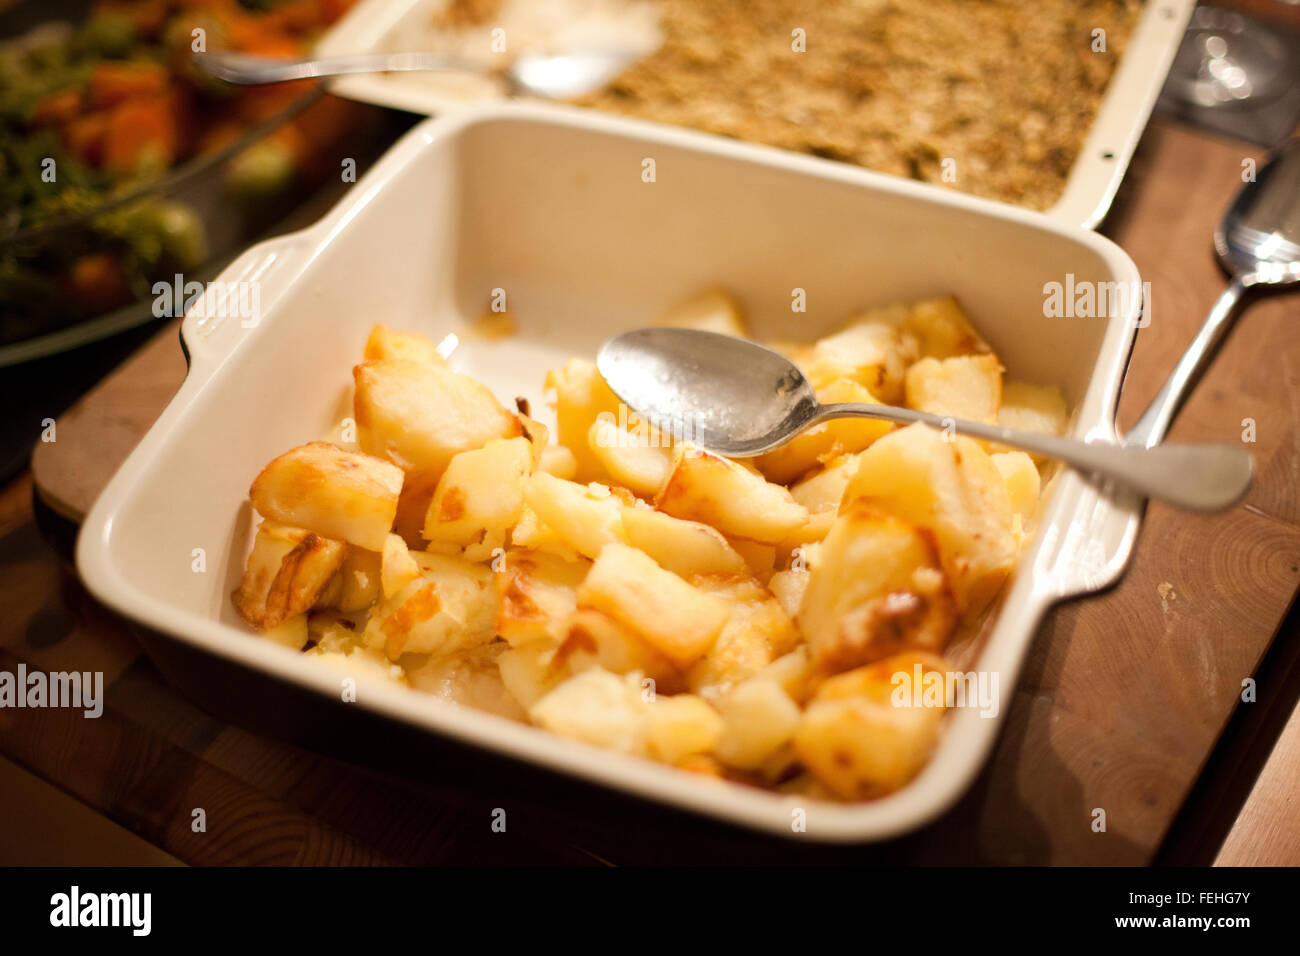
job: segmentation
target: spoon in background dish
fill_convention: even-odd
[[[527,52],[516,57],[502,70],[487,70],[481,62],[441,53],[406,53],[372,54],[300,60],[288,60],[229,51],[214,51],[194,55],[198,67],[215,78],[235,85],[257,85],[351,74],[416,71],[453,71],[498,77],[504,81],[511,95],[563,100],[577,97],[604,87],[643,52],[592,49],[571,51],[563,54]]]
[[[812,425],[834,418],[865,417],[907,424],[916,422],[1044,455],[1142,494],[1191,509],[1210,510],[1226,507],[1244,495],[1251,481],[1252,460],[1244,450],[1225,445],[1160,445],[1176,412],[1201,375],[1235,316],[1236,307],[1247,290],[1286,287],[1300,281],[1300,141],[1292,141],[1240,192],[1215,235],[1216,250],[1234,278],[1162,389],[1122,443],[1091,442],[1022,431],[891,406],[860,404],[821,405],[801,371],[783,355],[752,342],[716,333],[672,328],[647,328],[625,333],[604,344],[597,365],[612,390],[633,410],[662,427],[692,434],[698,446],[731,457],[752,457],[781,446]]]

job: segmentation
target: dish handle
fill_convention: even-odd
[[[201,381],[210,377],[261,322],[285,286],[293,264],[302,262],[305,243],[300,232],[257,243],[241,254],[215,278],[205,284],[185,287],[178,292],[189,305],[181,324],[180,337],[189,372],[187,379]]]
[[[1054,505],[1073,517],[1067,522],[1053,523],[1044,528],[1044,540],[1033,561],[1034,579],[1041,594],[1050,601],[1055,602],[1103,590],[1118,581],[1126,570],[1139,530],[1146,503],[1143,497],[1072,472],[1066,472],[1060,475],[1061,486]]]

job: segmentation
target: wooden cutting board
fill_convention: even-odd
[[[1300,299],[1278,297],[1253,304],[1182,414],[1170,440],[1238,441],[1251,432],[1258,479],[1246,501],[1221,515],[1191,515],[1152,505],[1130,569],[1122,584],[1105,594],[1062,606],[1050,614],[1036,639],[994,755],[970,793],[941,821],[912,837],[858,854],[911,861],[982,862],[1149,863],[1252,675],[1267,686],[1257,668],[1300,585],[1300,464],[1296,440],[1300,419]],[[1120,410],[1120,425],[1129,426],[1154,393],[1225,283],[1211,252],[1211,229],[1240,184],[1242,161],[1259,151],[1157,121],[1150,127],[1105,231],[1132,255],[1152,290],[1151,324],[1139,334]],[[55,441],[39,445],[32,459],[36,491],[43,502],[70,521],[80,517],[180,384],[185,367],[174,323],[58,420]],[[647,835],[616,820],[607,826],[589,819],[581,822],[582,852],[617,862],[662,858],[735,858],[693,835],[678,842],[669,823]],[[259,749],[274,746],[248,735],[243,760],[224,757],[221,773],[256,777]],[[364,846],[369,840],[368,809],[328,823]],[[185,860],[195,855],[182,834],[162,846]],[[298,813],[330,803],[323,790],[316,801],[297,794]],[[45,760],[35,745],[19,756],[29,765]],[[133,718],[148,734],[150,715],[136,709]],[[1106,831],[1094,830],[1097,809],[1105,810]],[[582,818],[590,807],[554,811]],[[42,773],[53,780],[60,765],[53,762]],[[384,857],[407,858],[402,851],[385,848]],[[373,816],[388,818],[388,809],[375,806]],[[364,786],[353,797],[364,804]]]

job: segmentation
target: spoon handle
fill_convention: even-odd
[[[1252,460],[1245,451],[1221,444],[1173,444],[1148,448],[1141,445],[1081,441],[895,407],[863,404],[833,404],[822,406],[813,421],[845,417],[864,417],[908,424],[918,422],[951,434],[958,433],[1037,453],[1061,461],[1082,472],[1113,481],[1148,497],[1163,500],[1191,510],[1217,510],[1231,505],[1244,495],[1251,482]]]
[[[486,71],[481,63],[474,63],[456,56],[432,53],[399,53],[369,54],[318,59],[288,60],[230,51],[212,51],[195,55],[194,60],[204,72],[228,83],[240,85],[255,85],[340,75],[397,71],[426,71],[453,70],[482,73]]]
[[[1212,306],[1201,328],[1156,396],[1124,438],[1127,443],[1150,447],[1160,444],[1180,407],[1208,366],[1217,347],[1231,326],[1240,300],[1252,283],[1252,277],[1236,276],[1225,289]]]

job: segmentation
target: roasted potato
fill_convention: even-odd
[[[1001,472],[977,443],[960,435],[950,442],[939,432],[917,423],[889,434],[860,454],[856,472],[847,489],[841,508],[841,515],[862,504],[899,518],[934,535],[942,568],[959,610],[968,617],[976,615],[989,604],[1013,568],[1017,554],[1010,502]]]
[[[369,454],[392,462],[407,472],[420,473],[436,481],[456,454],[481,447],[492,439],[517,437],[523,433],[520,421],[505,410],[485,386],[471,378],[425,362],[397,358],[366,361],[354,368],[355,393],[354,412],[360,447]]]
[[[558,643],[566,636],[570,617],[577,608],[577,591],[591,565],[589,561],[579,558],[568,560],[546,552],[523,549],[512,549],[506,552],[503,564],[494,577],[498,595],[497,633],[513,646],[543,639]]]
[[[574,673],[595,666],[617,674],[636,672],[655,682],[656,693],[673,693],[682,688],[682,678],[674,663],[635,630],[624,623],[602,612],[585,607],[572,614],[567,623],[567,635],[552,660],[552,666]]]
[[[863,450],[878,438],[892,430],[896,426],[886,421],[857,418],[842,418],[819,424],[804,431],[788,443],[757,458],[755,463],[768,480],[780,484],[788,484],[796,481],[821,465],[841,456]],[[838,378],[815,390],[818,400],[824,404],[845,403],[880,404],[879,400],[863,385],[851,378]]]
[[[941,359],[925,358],[912,365],[905,375],[905,402],[907,407],[934,414],[990,423],[995,422],[1001,401],[1002,381],[1002,367],[995,355],[985,354]]]
[[[706,754],[715,749],[723,731],[723,719],[710,705],[700,698],[689,694],[666,695],[657,693],[645,711],[645,729],[647,745],[651,756],[662,762],[675,765],[692,756]]]
[[[250,489],[250,501],[258,513],[277,522],[306,529],[324,537],[344,541],[372,551],[381,551],[392,527],[403,479],[401,470],[375,457],[342,449],[324,442],[312,442],[294,449],[272,460],[255,479]]]
[[[919,343],[905,327],[908,311],[904,306],[890,306],[869,312],[852,321],[841,331],[818,341],[802,368],[814,387],[825,385],[837,379],[847,378],[855,380],[884,402],[894,404],[901,402],[904,375],[908,366],[919,356]]]
[[[527,719],[526,710],[507,689],[502,679],[498,665],[499,656],[505,651],[505,646],[498,643],[482,644],[464,653],[431,657],[421,663],[404,668],[404,676],[411,687],[440,698],[522,722]]]
[[[780,542],[803,525],[808,517],[807,511],[794,500],[786,488],[767,482],[763,477],[728,459],[686,446],[677,446],[672,474],[655,502],[658,509],[676,517],[709,524],[731,537],[772,544]]]
[[[669,440],[658,437],[657,431],[648,429],[649,437],[640,436],[620,427],[603,413],[592,425],[587,436],[588,448],[604,470],[614,482],[645,498],[653,498],[666,482],[672,466]]]
[[[366,609],[379,598],[381,591],[381,573],[382,559],[380,553],[349,545],[346,549],[344,560],[338,574],[341,585],[337,608],[346,613],[357,612]]]
[[[621,514],[624,541],[630,545],[643,551],[663,567],[685,578],[698,574],[715,573],[741,574],[747,569],[745,560],[720,532],[703,523],[676,518],[662,512],[625,507]]]
[[[364,360],[405,359],[440,366],[445,366],[445,360],[433,340],[417,333],[394,330],[383,324],[377,324],[371,331],[364,348]]]
[[[606,545],[624,541],[622,514],[624,503],[607,487],[594,484],[587,486],[557,478],[545,472],[539,472],[528,478],[524,492],[525,501],[538,520],[566,546],[591,559],[597,558]],[[523,541],[517,532],[513,539],[516,545],[535,548],[544,547],[535,537]]]
[[[804,712],[794,736],[795,755],[823,786],[843,800],[865,800],[877,798],[903,786],[922,768],[937,741],[945,697],[944,682],[948,666],[942,658],[924,653],[903,653],[830,678],[819,687]],[[918,670],[924,680],[938,681],[938,706],[926,706],[926,697],[908,692]]]
[[[950,296],[944,298],[917,303],[910,310],[903,326],[919,346],[920,357],[927,357],[941,360],[957,356],[989,354],[991,350],[987,343],[979,336],[954,298]]]
[[[680,303],[661,315],[653,324],[659,326],[685,328],[730,335],[741,338],[746,336],[745,326],[738,305],[729,295],[719,289],[711,289],[700,293]]]
[[[730,615],[730,608],[725,600],[701,591],[671,572],[662,568],[643,552],[617,542],[605,546],[578,591],[578,607],[601,611],[632,629],[677,666],[687,667],[710,649]]]
[[[381,592],[384,598],[391,598],[420,576],[420,568],[415,559],[411,554],[405,542],[399,535],[390,534],[386,540],[381,556],[380,577]]]
[[[560,735],[628,754],[645,754],[647,749],[647,702],[644,697],[640,674],[616,675],[594,666],[569,678],[531,705],[528,712],[533,723]]]
[[[524,508],[524,485],[534,466],[532,447],[526,437],[509,439],[494,439],[479,448],[459,453],[451,459],[436,488],[424,522],[423,535],[429,542],[440,541],[462,546],[470,560],[484,560],[505,544],[510,529],[517,524]]]
[[[606,478],[600,461],[592,451],[586,439],[594,422],[603,413],[617,421],[621,402],[601,377],[594,363],[573,358],[561,368],[547,373],[544,387],[554,390],[557,425],[556,443],[569,449],[577,462],[574,480],[585,482]]]
[[[828,674],[851,669],[908,649],[941,651],[947,644],[957,624],[957,613],[930,533],[861,503],[837,517],[810,570],[796,621],[807,640],[813,664]]]
[[[443,655],[489,642],[494,638],[497,615],[497,594],[489,568],[460,558],[414,552],[413,556],[420,567],[420,576],[390,598],[386,598],[376,606],[366,627],[365,644],[372,649],[382,649],[395,662],[405,653]]]
[[[559,646],[557,642],[545,638],[515,645],[504,651],[497,658],[498,669],[504,686],[514,699],[527,710],[572,675],[565,666],[553,664]]]
[[[259,525],[240,586],[234,593],[233,602],[236,609],[249,624],[261,630],[273,629],[288,619],[305,613],[315,604],[343,564],[345,547],[341,542],[325,538],[314,532],[281,524],[268,518]]]
[[[716,757],[728,766],[743,770],[759,770],[783,748],[791,743],[800,725],[801,712],[798,705],[775,680],[751,679],[736,687],[722,699],[720,706],[723,728],[715,749]]]
[[[1036,512],[1041,492],[1041,478],[1032,458],[1022,450],[991,454],[992,460],[1004,478],[1012,511],[1022,527],[1028,526]]]
[[[1068,421],[1068,407],[1060,391],[1054,386],[1039,386],[1018,382],[1007,382],[1003,388],[1001,403],[997,417],[997,423],[1006,427],[1055,435],[1064,435]],[[1041,463],[1048,460],[1035,455],[1035,462]],[[994,451],[1005,451],[1010,450],[995,446]]]
[[[730,605],[729,617],[712,646],[687,672],[687,685],[691,691],[711,701],[720,700],[735,686],[751,678],[798,643],[799,635],[792,621],[771,592],[747,576],[714,574],[694,576],[692,583],[701,591],[725,599]]]

